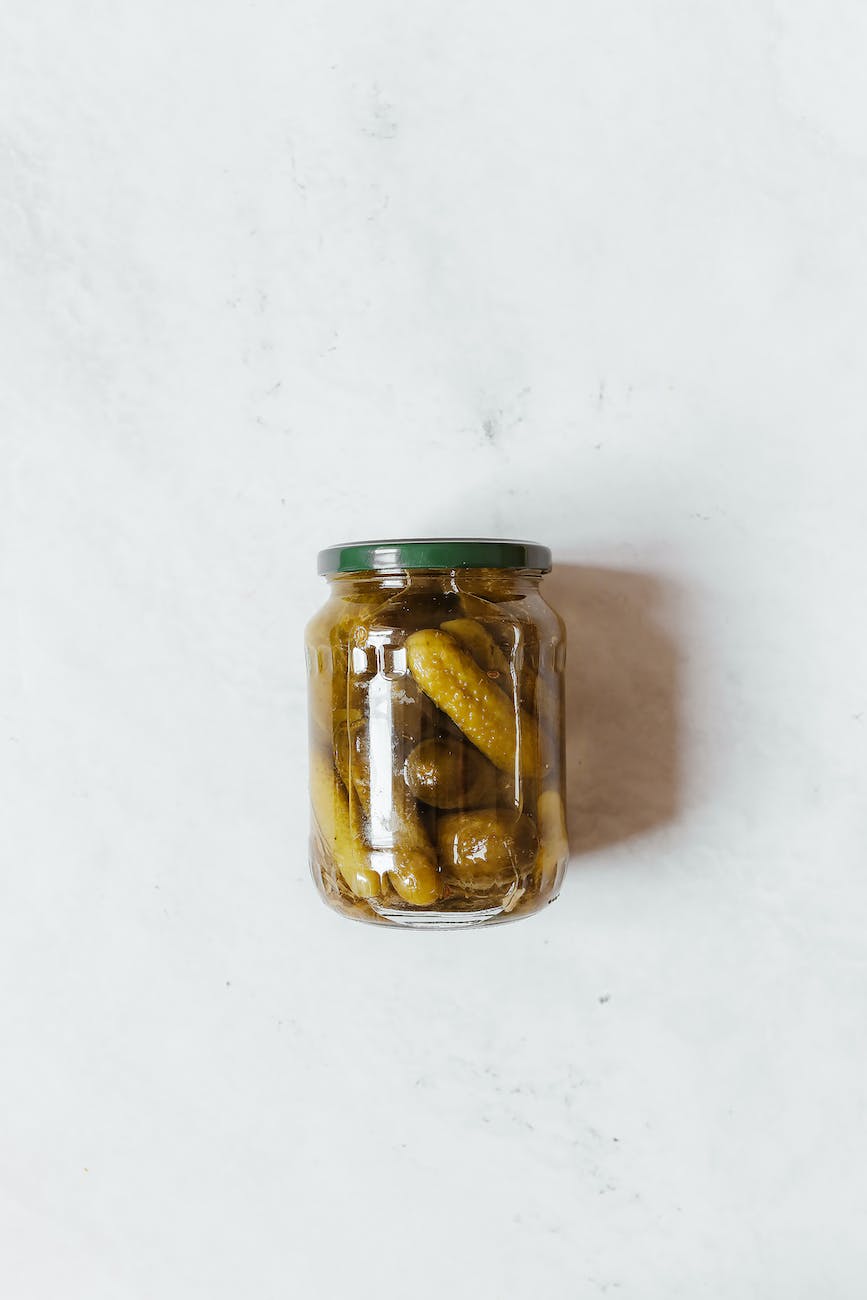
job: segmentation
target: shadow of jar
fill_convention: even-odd
[[[543,585],[544,595],[562,616],[567,630],[565,729],[566,733],[567,812],[572,858],[637,836],[676,820],[680,804],[679,727],[679,659],[673,635],[678,592],[666,578],[644,572],[558,563]]]

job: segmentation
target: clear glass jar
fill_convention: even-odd
[[[551,566],[550,551],[533,543],[456,539],[364,542],[331,548],[319,554],[319,570],[330,582],[330,598],[306,629],[310,727],[311,870],[325,901],[346,916],[370,922],[429,928],[497,923],[534,913],[557,896],[568,857],[565,822],[563,709],[564,625],[540,593],[540,581]]]

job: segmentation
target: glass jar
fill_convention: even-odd
[[[565,822],[563,709],[564,625],[540,593],[540,580],[551,567],[550,550],[533,543],[467,539],[377,541],[332,547],[320,553],[317,567],[330,583],[330,599],[305,629],[309,689],[311,822],[310,863],[314,879],[326,902],[346,916],[371,922],[423,928],[461,927],[507,921],[536,911],[557,897],[568,857]]]

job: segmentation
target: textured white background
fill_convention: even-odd
[[[863,1296],[867,1265],[865,1096],[867,407],[867,10],[859,0],[476,3],[5,0],[0,27],[0,239],[2,394],[2,899],[0,903],[0,1293],[9,1300],[415,1300],[616,1296],[620,1300],[847,1300]],[[302,624],[325,596],[313,570],[318,547],[352,537],[453,532],[538,537],[562,564],[548,585],[570,625],[570,811],[576,851],[560,902],[538,919],[485,932],[423,937],[348,925],[322,907],[307,876]]]

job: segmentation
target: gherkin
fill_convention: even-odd
[[[537,723],[533,717],[516,706],[512,698],[492,682],[468,652],[462,649],[448,633],[435,629],[423,629],[407,637],[406,650],[408,667],[419,686],[481,752],[501,771],[514,772],[517,760],[519,772],[526,777],[536,775],[538,763]]]

